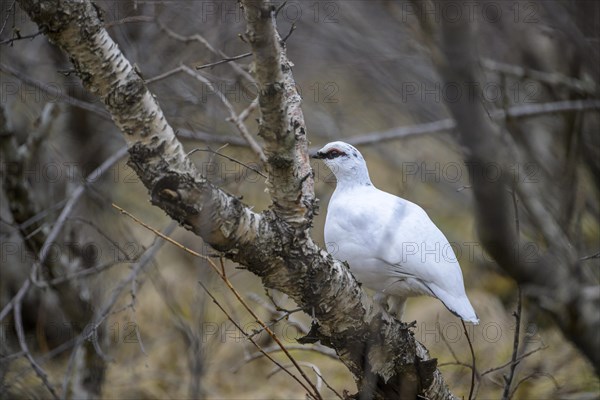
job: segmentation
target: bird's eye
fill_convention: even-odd
[[[331,149],[326,155],[326,158],[331,159],[344,155],[346,154],[335,149]]]

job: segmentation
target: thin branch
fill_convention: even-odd
[[[17,225],[14,225],[17,229],[25,231],[28,227],[45,218],[51,213],[60,208],[62,208],[67,201],[67,199],[64,199],[56,203],[51,206],[45,208],[36,214],[25,221]]]
[[[519,106],[510,107],[506,112],[503,110],[494,110],[491,114],[494,119],[503,119],[507,116],[514,118],[518,118],[527,117],[550,113],[555,113],[577,111],[583,111],[600,109],[600,100],[596,99],[589,99],[587,100],[569,100],[545,103],[536,103]]]
[[[123,18],[119,20],[109,22],[105,23],[105,28],[110,28],[115,26],[129,23],[144,22],[152,22],[156,21],[156,18],[152,16],[138,15],[134,16],[131,16]]]
[[[189,140],[195,140],[218,144],[227,144],[240,147],[248,147],[248,143],[243,139],[239,136],[226,135],[212,134],[206,132],[183,129],[178,129],[176,134],[178,138],[181,138]]]
[[[438,333],[439,333],[442,340],[451,354],[456,363],[460,364],[464,363],[460,362],[454,350],[450,344],[447,340],[443,332],[439,323],[439,313],[438,316],[436,320],[436,326]]]
[[[136,260],[124,260],[120,261],[112,261],[106,262],[100,265],[76,271],[60,277],[55,278],[51,280],[44,282],[49,286],[55,286],[70,280],[78,279],[97,274],[113,267],[120,264],[129,263]]]
[[[288,312],[282,313],[282,315],[271,321],[267,326],[270,328],[274,327],[275,325],[285,319],[289,318],[290,315],[294,312],[302,311],[302,308],[298,308],[296,309]],[[260,328],[262,329],[258,329],[254,330],[251,336],[255,336],[258,335],[264,331],[264,328]]]
[[[5,319],[17,304],[21,305],[20,304],[23,298],[29,289],[32,283],[30,279],[27,279],[23,284],[17,293],[5,306],[0,313],[0,322]]]
[[[23,36],[19,34],[15,37],[1,41],[0,40],[0,45],[8,44],[8,45],[12,46],[12,44],[16,41],[35,38],[36,37],[41,35],[45,33],[41,30],[37,31],[37,32]]]
[[[138,286],[137,279],[133,279],[131,283],[131,292],[130,290],[131,298],[131,302],[130,306],[131,314],[131,318],[136,336],[137,341],[139,345],[141,352],[147,357],[149,356],[145,349],[141,335],[141,334],[137,320],[137,315],[135,307],[137,298],[137,292]]]
[[[69,383],[71,379],[71,375],[72,375],[79,350],[82,345],[82,340],[75,340],[73,349],[71,352],[64,375],[62,385],[63,397],[62,395],[61,400],[66,400],[69,387]],[[80,339],[81,335],[76,338]]]
[[[92,104],[75,98],[71,96],[66,92],[44,83],[30,78],[6,64],[0,63],[0,71],[4,72],[13,76],[20,81],[28,86],[33,87],[48,95],[51,100],[64,102],[68,104],[94,113],[107,120],[111,120],[110,115],[103,109]]]
[[[369,144],[375,142],[401,138],[428,133],[433,133],[455,129],[454,119],[448,118],[432,122],[403,127],[396,128],[384,131],[374,132],[358,136],[352,137],[347,140],[350,144],[357,145]]]
[[[257,96],[251,103],[251,104],[242,111],[238,116],[239,120],[241,121],[245,121],[252,112],[258,107],[259,103],[259,99]]]
[[[180,65],[180,66],[149,79],[145,80],[146,84],[152,83],[182,72],[192,77],[208,87],[212,91],[216,94],[219,99],[229,112],[229,116],[228,120],[234,124],[242,137],[257,156],[261,162],[266,165],[267,159],[261,147],[252,136],[232,105],[224,94],[215,87],[209,79],[185,65]]]
[[[123,147],[118,150],[87,176],[83,182],[78,187],[74,189],[47,237],[42,248],[39,253],[39,259],[40,263],[44,263],[50,249],[75,206],[87,188],[87,185],[95,181],[127,154],[127,147]]]
[[[476,365],[476,359],[473,346],[470,338],[467,331],[466,326],[463,320],[461,318],[461,321],[463,328],[469,347],[472,359],[472,364],[471,383],[470,388],[469,395],[468,399],[471,400],[473,399],[473,393],[475,385],[475,378],[477,374]]]
[[[234,57],[230,57],[222,51],[214,48],[204,37],[199,34],[195,34],[190,36],[184,36],[177,33],[173,31],[165,25],[159,20],[156,21],[160,29],[164,31],[167,35],[174,39],[185,43],[196,42],[200,43],[204,46],[211,52],[216,55],[223,58],[225,60],[230,60],[226,63],[229,65],[240,75],[244,77],[248,82],[255,82],[253,77],[238,64],[232,61],[231,59]],[[244,58],[239,56],[237,57]]]
[[[10,18],[12,14],[14,17],[16,0],[13,0],[13,1],[10,6],[6,11],[6,15],[1,27],[0,28],[0,34],[2,34],[3,33],[9,18]]]
[[[231,57],[225,58],[219,61],[211,63],[198,66],[194,67],[198,70],[209,68],[226,63],[228,63],[234,61],[252,56],[252,52],[248,52],[240,55]]]
[[[555,86],[562,86],[582,94],[593,95],[597,94],[597,89],[594,82],[584,81],[555,72],[547,72],[535,70],[518,65],[507,64],[484,57],[481,61],[481,65],[485,68],[491,71],[514,76],[520,79],[528,78]]]
[[[185,65],[181,65],[182,71],[193,77],[206,85],[209,89],[213,91],[225,106],[230,114],[229,121],[233,123],[237,128],[242,137],[245,139],[249,146],[263,164],[267,164],[267,158],[261,147],[252,136],[245,125],[239,117],[234,108],[225,95],[215,88],[211,81]]]
[[[490,112],[490,117],[497,120],[505,119],[507,116],[513,118],[521,118],[551,113],[569,112],[581,110],[582,111],[600,109],[600,100],[595,99],[585,100],[565,101],[520,105],[511,107],[506,110],[497,109]],[[390,129],[383,131],[376,131],[365,134],[352,137],[346,139],[347,142],[354,145],[365,145],[414,136],[416,135],[429,134],[450,131],[456,128],[456,124],[452,118],[448,118],[437,121]],[[310,149],[311,154],[315,153],[319,148],[315,147]]]
[[[584,261],[593,259],[600,258],[600,252],[597,252],[597,253],[587,256],[580,258],[579,261]]]
[[[39,366],[31,354],[31,353],[26,342],[22,320],[21,302],[19,301],[15,303],[14,310],[14,315],[15,327],[19,343],[20,346],[25,355],[36,374],[42,381],[45,386],[51,394],[54,399],[60,399],[54,388],[49,381],[47,375],[41,366]]]
[[[84,330],[74,341],[74,348],[73,352],[77,351],[84,341],[90,339],[94,341],[94,347],[99,355],[103,358],[105,357],[101,350],[97,341],[97,330],[104,321],[111,315],[111,311],[125,288],[137,277],[140,272],[144,270],[164,243],[160,238],[156,238],[150,247],[144,253],[132,268],[130,274],[113,289],[110,299],[107,301],[98,314],[98,317],[88,325],[89,329]],[[168,235],[176,228],[176,223],[172,223],[164,230],[164,234]],[[68,387],[71,372],[68,370],[63,383],[63,387]],[[72,357],[76,356],[72,353]],[[122,308],[127,309],[128,307]]]
[[[518,209],[518,200],[515,187],[517,183],[517,181],[513,182],[513,187],[510,191],[513,203],[514,212],[515,224],[516,233],[516,237],[519,238],[520,234],[520,225]]]
[[[289,350],[296,350],[314,352],[318,353],[334,360],[339,361],[339,357],[337,355],[334,350],[323,346],[315,346],[311,347],[304,345],[289,345],[285,347]],[[249,363],[264,356],[263,352],[258,352],[247,356],[244,360],[244,365]],[[268,353],[273,353],[282,351],[279,346],[272,346],[267,348],[263,348],[264,352]],[[236,373],[239,367],[233,370]],[[249,338],[255,335],[248,335]]]
[[[488,374],[502,369],[512,365],[515,362],[519,362],[525,358],[537,352],[545,349],[549,347],[545,345],[544,345],[521,355],[514,360],[511,359],[511,360],[506,363],[496,367],[491,368],[485,371],[480,376],[484,376]]]
[[[512,398],[521,384],[528,380],[533,379],[539,377],[546,377],[550,379],[553,383],[556,389],[557,389],[561,388],[558,382],[554,376],[548,373],[540,372],[535,372],[526,376],[520,380],[518,381],[510,395],[509,398],[510,399]]]
[[[151,262],[155,255],[164,244],[163,239],[172,233],[176,227],[176,223],[171,223],[158,236],[145,252],[141,255],[139,259],[132,268],[130,274],[113,289],[110,299],[108,300],[98,314],[99,315],[95,322],[91,324],[93,328],[89,331],[94,332],[99,327],[110,314],[111,309],[116,303],[124,289],[137,277],[139,273],[145,269],[147,265]]]
[[[320,371],[314,367],[312,368],[315,373],[327,387],[330,390],[336,395],[339,399],[344,400],[344,397],[341,396],[327,381],[320,373]]]
[[[209,152],[216,155],[220,156],[238,164],[258,174],[266,179],[268,177],[260,171],[234,158],[228,156],[217,151],[213,150],[209,148],[202,149],[200,148],[196,148],[188,152],[187,156],[190,156],[196,152]]]
[[[261,353],[282,370],[295,380],[306,390],[309,395],[311,391],[310,388],[295,375],[286,368],[272,357],[251,337],[245,332],[242,328],[229,314],[225,309],[217,300],[214,296],[202,282],[198,280],[198,282],[204,290],[211,298],[217,306],[224,314],[228,319]]]
[[[287,41],[292,34],[296,29],[297,27],[295,23],[292,23],[292,24],[288,33],[282,40],[283,42],[287,42]]]
[[[281,368],[274,368],[268,373],[267,374],[267,378],[270,378],[282,370]],[[322,377],[318,374],[316,387],[317,393],[320,393],[321,388],[322,384],[320,377]],[[303,366],[311,368],[315,365],[314,364],[303,361],[297,363],[301,366]],[[288,364],[284,366],[284,369],[288,368],[293,366],[293,364]]]
[[[269,335],[280,347],[285,354],[295,366],[305,380],[313,389],[315,393],[314,394],[317,399],[321,399],[319,393],[314,385],[302,370],[296,361],[273,331],[267,326],[247,303],[233,286],[227,277],[220,270],[211,258],[192,250],[150,226],[122,208],[113,203],[112,207],[133,220],[140,225],[144,227],[163,239],[176,246],[188,253],[196,257],[206,260],[211,267],[218,275],[241,304],[250,314],[265,330]]]
[[[294,358],[280,340],[278,336],[270,329],[246,302],[239,293],[233,286],[227,277],[223,275],[220,275],[226,285],[242,305],[263,328],[277,344],[296,368],[305,380],[312,388],[316,399],[321,399],[321,397],[318,390],[312,382],[300,367],[299,363]],[[209,259],[211,264],[215,265],[213,261]],[[223,261],[221,257],[221,265]]]
[[[438,364],[438,367],[448,366],[452,366],[455,365],[460,366],[473,370],[473,366],[474,365],[459,361],[456,361],[452,362],[447,362]]]
[[[518,297],[517,310],[512,314],[515,318],[516,324],[513,344],[513,348],[510,371],[508,376],[504,375],[505,383],[504,388],[502,396],[502,400],[509,400],[510,396],[510,388],[515,374],[516,368],[519,363],[517,359],[519,348],[520,329],[522,306],[522,302],[521,289],[518,285]]]
[[[260,305],[266,309],[272,314],[283,313],[282,317],[286,317],[288,325],[295,327],[300,333],[305,334],[309,333],[309,328],[303,323],[301,321],[294,317],[294,312],[299,309],[288,310],[278,306],[272,296],[265,289],[266,295],[271,302],[267,302],[262,298],[254,293],[250,293],[248,296],[251,300]]]

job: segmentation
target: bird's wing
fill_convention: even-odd
[[[382,245],[378,252],[381,258],[386,264],[395,266],[390,270],[400,277],[415,277],[422,281],[426,286],[433,284],[449,293],[464,294],[464,285],[462,277],[462,273],[453,249],[447,239],[431,220],[423,209],[414,203],[392,196],[396,204],[392,209],[392,213],[389,217],[385,232],[380,233],[385,239],[381,241]]]

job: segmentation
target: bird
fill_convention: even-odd
[[[466,322],[478,324],[479,320],[466,294],[461,269],[454,252],[447,239],[420,206],[407,200],[376,188],[371,181],[366,163],[362,155],[353,145],[340,141],[325,144],[312,158],[321,159],[336,177],[336,186],[328,205],[324,233],[327,251],[337,259],[346,262],[357,281],[375,292],[374,301],[382,307],[388,317],[402,318],[407,297],[426,295],[439,299],[448,310]]]

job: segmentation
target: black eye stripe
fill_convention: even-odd
[[[325,158],[330,159],[336,158],[341,156],[345,156],[347,154],[336,149],[333,149],[331,150],[325,154]]]

